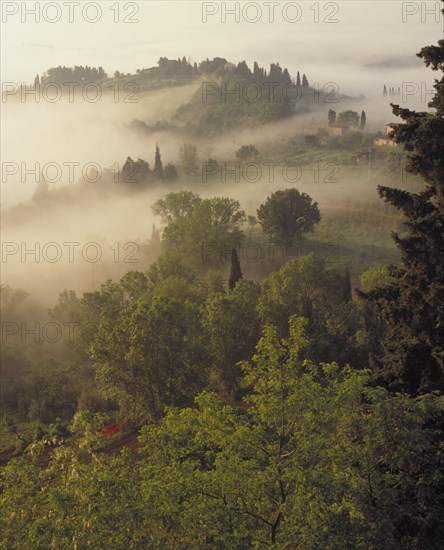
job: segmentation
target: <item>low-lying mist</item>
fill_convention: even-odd
[[[229,132],[206,139],[186,135],[186,131],[170,129],[141,132],[131,127],[131,121],[139,120],[153,127],[157,121],[170,123],[178,107],[199,91],[201,82],[186,85],[142,93],[136,103],[123,103],[124,93],[116,103],[112,94],[105,95],[96,103],[90,103],[77,96],[71,104],[66,100],[55,103],[9,101],[4,110],[3,127],[10,140],[2,145],[3,163],[16,163],[19,168],[17,174],[3,176],[2,211],[2,283],[24,289],[40,302],[52,305],[63,288],[75,289],[78,293],[99,288],[106,278],[119,278],[128,270],[145,270],[156,257],[148,246],[153,224],[160,225],[151,210],[152,204],[168,192],[186,189],[199,193],[202,197],[223,196],[238,199],[246,213],[255,215],[257,207],[275,190],[294,186],[312,196],[322,209],[344,204],[377,202],[376,183],[392,184],[392,181],[373,181],[371,172],[354,173],[339,165],[332,180],[322,178],[316,183],[311,168],[304,167],[295,183],[291,183],[278,164],[272,177],[265,170],[255,182],[241,176],[238,182],[234,176],[217,176],[205,182],[201,178],[183,179],[132,192],[119,190],[113,185],[109,189],[82,180],[82,169],[91,162],[104,169],[121,170],[127,156],[145,159],[153,168],[155,145],[159,143],[164,165],[169,162],[179,165],[179,150],[182,143],[189,142],[196,144],[202,164],[210,157],[223,161],[234,158],[235,152],[242,144],[254,144],[266,160],[268,146],[295,135],[315,133],[318,128],[327,128],[327,110],[366,110],[368,131],[384,130],[385,124],[393,120],[388,98],[369,101],[362,97],[315,105],[309,113],[258,127]],[[53,200],[40,202],[31,199],[37,187],[35,174],[23,172],[34,169],[36,164],[54,163],[62,169],[56,182],[47,178]],[[424,109],[419,96],[409,98],[408,107]],[[55,179],[58,173],[55,168],[46,172]],[[68,163],[76,163],[71,174]]]

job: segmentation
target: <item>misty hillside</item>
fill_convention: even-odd
[[[239,550],[274,548],[278,550],[439,550],[444,542],[444,78],[444,39],[430,46],[432,31],[440,34],[444,9],[408,2],[235,3],[156,2],[2,3],[2,68],[1,318],[0,451],[0,549]]]

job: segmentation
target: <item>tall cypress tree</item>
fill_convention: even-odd
[[[237,253],[236,249],[234,247],[231,252],[231,268],[229,280],[229,288],[230,290],[234,289],[238,280],[242,279],[243,275],[241,270],[240,263]]]
[[[417,112],[391,104],[393,112],[405,122],[395,125],[393,135],[396,142],[403,145],[408,155],[407,171],[422,176],[425,182],[425,189],[418,193],[382,186],[378,187],[379,196],[403,212],[406,219],[404,235],[394,234],[394,239],[401,252],[402,266],[389,268],[394,279],[393,283],[361,295],[377,304],[386,323],[386,333],[383,343],[383,358],[374,361],[377,380],[394,390],[400,390],[415,395],[438,389],[444,391],[444,76],[439,81],[435,79],[436,94],[428,106],[433,110],[426,112]],[[437,46],[423,47],[418,55],[435,71],[444,72],[444,40],[440,39]]]
[[[163,166],[162,164],[160,152],[158,144],[156,142],[155,159],[154,169],[153,172],[155,177],[159,179],[163,179],[164,175]]]
[[[302,79],[302,86],[305,87],[309,87],[308,79],[307,78],[305,74],[303,74]]]
[[[300,73],[298,70],[297,75],[296,85],[299,87],[301,86],[301,80]]]
[[[343,293],[342,298],[344,302],[348,302],[352,300],[352,290],[351,279],[350,270],[348,266],[345,269],[344,280]]]
[[[366,124],[366,114],[364,110],[361,112],[360,123],[360,128],[362,132],[365,128]]]

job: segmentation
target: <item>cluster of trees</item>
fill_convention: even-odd
[[[151,183],[164,180],[169,181],[173,181],[177,179],[178,175],[176,167],[172,163],[168,163],[164,168],[162,161],[159,147],[156,142],[154,167],[151,171],[149,164],[141,158],[135,161],[129,156],[122,168],[119,179],[120,182],[132,186],[144,186]]]
[[[246,62],[242,60],[232,71],[248,80],[262,85],[266,82],[270,83],[275,82],[284,86],[288,84],[292,83],[299,87],[309,88],[308,79],[304,73],[301,80],[300,72],[298,70],[296,80],[292,79],[287,68],[282,69],[279,63],[271,63],[268,73],[265,68],[260,67],[258,63],[254,61],[253,72],[248,66]]]
[[[107,75],[102,67],[78,66],[77,65],[73,67],[60,66],[51,68],[44,72],[41,76],[37,75],[34,83],[37,84],[44,85],[48,83],[56,83],[60,85],[73,82],[81,84],[100,81],[106,79]]]
[[[230,250],[234,247],[241,245],[245,238],[242,226],[246,221],[246,216],[238,201],[221,197],[202,199],[197,194],[187,191],[169,193],[164,199],[158,200],[152,207],[153,212],[158,215],[166,226],[163,232],[163,242],[165,249],[183,255],[195,266],[204,261],[216,266],[221,263],[221,251]],[[257,211],[258,219],[264,232],[272,242],[284,248],[288,248],[302,238],[304,234],[313,230],[315,224],[321,220],[318,205],[305,193],[301,193],[294,188],[274,192]]]
[[[199,67],[199,71],[211,70],[218,77],[216,81],[211,83],[211,92],[202,102],[202,92],[197,93],[189,103],[180,107],[176,115],[176,119],[186,119],[190,130],[199,135],[205,136],[210,135],[242,125],[252,125],[263,124],[290,116],[298,109],[306,109],[313,101],[313,91],[310,87],[306,75],[298,73],[295,81],[286,68],[282,68],[278,63],[272,63],[268,71],[255,62],[252,71],[244,60],[236,65],[228,63],[225,59],[217,58],[215,60],[203,62]]]
[[[439,548],[443,532],[442,507],[442,463],[434,429],[428,423],[443,415],[443,399],[435,394],[414,399],[402,394],[393,395],[383,388],[370,388],[368,372],[339,367],[334,363],[318,365],[300,359],[304,339],[302,319],[290,318],[290,338],[282,342],[270,326],[259,342],[253,361],[241,365],[247,382],[253,390],[243,410],[226,405],[213,393],[201,392],[192,407],[168,409],[162,421],[143,427],[139,453],[125,452],[113,459],[96,451],[101,417],[78,413],[70,426],[73,434],[69,445],[64,437],[52,437],[53,457],[47,468],[24,457],[10,463],[2,473],[2,537],[7,548],[56,546],[66,548],[92,547],[163,548],[244,548],[272,546],[276,548]],[[44,442],[37,442],[28,451],[37,460]]]
[[[330,127],[335,126],[339,126],[345,129],[355,128],[356,129],[364,130],[366,125],[366,115],[365,111],[362,111],[360,116],[357,111],[349,110],[337,114],[335,110],[329,109],[328,114],[328,124]]]
[[[401,87],[389,87],[388,89],[386,85],[384,85],[383,90],[383,97],[386,97],[387,95],[390,97],[397,97],[401,96]]]
[[[229,62],[226,58],[216,57],[211,60],[208,58],[199,63],[192,63],[190,58],[183,57],[176,60],[165,57],[161,57],[158,62],[158,73],[164,76],[198,75],[206,75],[225,76],[231,72],[243,77],[249,81],[254,81],[261,84],[266,80],[269,82],[280,82],[284,84],[292,82],[298,86],[308,88],[309,86],[308,80],[305,74],[302,75],[302,79],[299,71],[298,71],[296,80],[292,80],[286,68],[282,69],[278,63],[272,63],[268,71],[264,68],[260,67],[258,63],[254,61],[253,70],[250,69],[245,61],[241,61],[237,65]],[[143,70],[138,70],[138,73],[143,73]]]

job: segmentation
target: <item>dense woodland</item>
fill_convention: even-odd
[[[76,327],[71,335],[49,350],[16,334],[3,345],[2,400],[10,405],[3,427],[14,447],[1,460],[2,548],[237,549],[274,547],[284,549],[440,549],[444,538],[444,165],[444,77],[440,77],[428,111],[417,112],[392,104],[397,119],[393,139],[403,148],[383,158],[396,169],[403,154],[422,187],[415,192],[379,185],[380,200],[402,215],[402,226],[391,236],[400,252],[399,265],[377,265],[352,275],[347,265],[333,266],[318,254],[296,254],[322,220],[322,213],[312,197],[292,186],[268,194],[254,216],[247,215],[239,200],[166,187],[166,194],[150,207],[159,220],[149,241],[158,258],[146,271],[129,270],[119,281],[104,280],[99,290],[82,294],[65,289],[47,315],[56,324]],[[179,167],[163,162],[157,145],[152,169],[146,160],[127,158],[117,184],[127,189],[136,173],[135,185],[173,184],[179,176],[191,176],[198,171],[197,152],[192,143],[183,143]],[[197,64],[160,58],[158,70],[162,75],[219,72],[220,84],[273,78],[284,84],[292,81],[287,70],[273,64],[268,74],[256,64],[252,72],[243,62],[231,70],[223,58]],[[253,116],[265,122],[287,115],[288,103],[267,103],[267,114],[259,103],[209,102],[204,113],[206,131],[224,130],[228,109],[238,117]],[[329,113],[327,124],[353,127],[346,137],[330,139],[323,132],[300,138],[307,146],[354,151],[365,144],[365,112]],[[253,231],[272,242],[285,259],[265,273],[250,277],[240,250]],[[31,316],[25,291],[3,285],[1,295],[3,317],[19,324]],[[444,39],[435,46],[424,47],[418,55],[433,71],[444,72]],[[261,158],[256,146],[246,145],[237,150],[238,161]],[[34,202],[49,201],[45,182],[34,196]],[[39,80],[65,78],[65,67],[42,76]],[[179,119],[194,114],[193,101],[178,112]],[[220,269],[220,255],[228,257],[229,272]],[[296,85],[309,90],[305,74]],[[211,159],[213,176],[220,168],[217,160]],[[81,78],[89,67],[73,70]],[[107,78],[99,67],[94,76]]]

